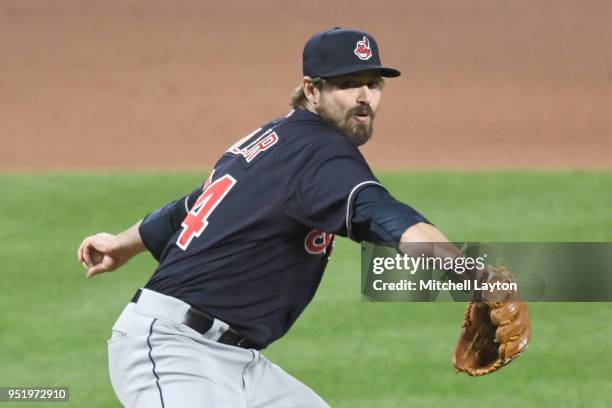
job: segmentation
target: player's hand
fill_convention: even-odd
[[[101,273],[114,271],[129,260],[132,256],[122,245],[118,236],[107,233],[98,233],[84,239],[78,249],[77,254],[79,261],[87,270],[87,277],[90,278]]]
[[[472,299],[464,315],[462,331],[457,344],[453,358],[453,364],[458,372],[465,372],[471,376],[479,376],[493,373],[519,356],[526,350],[529,344],[531,335],[531,321],[526,303],[521,301],[516,290],[495,289],[475,291]],[[488,265],[479,278],[481,283],[511,283],[516,281],[513,275],[502,265],[495,267]]]

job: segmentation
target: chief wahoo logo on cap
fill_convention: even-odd
[[[370,47],[368,38],[365,36],[363,36],[363,39],[357,42],[354,51],[355,55],[362,60],[367,60],[371,58],[372,56],[372,52]]]

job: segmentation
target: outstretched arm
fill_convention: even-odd
[[[408,243],[411,242],[431,242],[448,243],[449,241],[447,237],[439,230],[434,226],[430,224],[424,222],[420,222],[407,228],[402,235],[400,241]]]
[[[384,243],[397,243],[401,242],[410,243],[433,242],[449,243],[448,238],[433,225],[421,214],[410,206],[400,202],[393,197],[380,185],[370,185],[359,191],[352,205],[351,220],[349,231],[349,237],[359,242],[364,241]]]
[[[437,228],[433,225],[422,215],[411,207],[396,200],[383,187],[376,185],[366,187],[359,192],[353,204],[352,218],[350,237],[357,241],[367,241],[377,243],[397,245],[397,249],[401,252],[411,256],[418,256],[423,255],[444,258],[454,258],[463,256],[460,250]],[[463,279],[477,273],[477,271],[469,271],[464,275],[455,273],[455,271],[448,270],[449,275]]]
[[[406,229],[402,235],[398,246],[398,250],[409,255],[416,256],[423,254],[444,259],[449,258],[459,258],[465,255],[439,230],[434,226],[430,224],[421,222],[413,225]],[[446,271],[449,276],[462,280],[468,278],[476,278],[479,272],[477,269],[468,269],[463,273],[458,273],[453,270]]]
[[[88,237],[83,240],[77,251],[77,256],[79,260],[87,270],[87,277],[90,278],[100,273],[113,271],[126,263],[137,254],[146,250],[139,232],[139,227],[142,221],[139,221],[127,230],[115,235],[107,233],[99,233]]]

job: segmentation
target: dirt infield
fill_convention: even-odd
[[[208,168],[226,147],[268,119],[286,113],[289,94],[301,77],[301,48],[311,33],[337,25],[361,28],[373,33],[381,46],[383,63],[402,69],[404,75],[387,83],[374,138],[363,151],[375,168],[611,168],[612,147],[612,2],[560,0],[553,2],[485,0],[398,1],[236,1],[147,1],[5,0],[0,3],[0,139],[0,169]]]

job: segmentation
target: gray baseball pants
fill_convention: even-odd
[[[201,334],[182,323],[189,305],[177,299],[144,289],[137,303],[128,303],[113,327],[111,337],[108,342],[110,378],[117,397],[125,407],[161,408],[293,408],[322,408],[328,406],[316,393],[261,355],[259,351],[222,344],[215,341],[228,328],[227,324],[217,320],[208,332]]]

